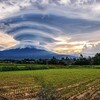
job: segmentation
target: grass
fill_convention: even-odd
[[[5,63],[1,63],[0,66],[0,71],[17,71],[30,70],[39,70],[43,69],[41,70],[46,69],[56,69],[63,68],[67,69],[76,68],[74,69],[81,68],[89,68],[100,69],[100,66],[98,65],[90,65],[92,66],[88,65],[81,65],[83,66],[75,65],[66,65],[68,66],[60,65],[44,65],[30,64],[20,64],[10,63],[12,64],[8,63],[9,64]]]
[[[53,93],[51,94],[55,95],[54,94],[60,98],[66,97],[67,98],[82,92],[89,89],[91,87],[99,87],[100,83],[100,70],[98,69],[86,68],[82,68],[74,69],[76,68],[70,69],[65,69],[61,68],[63,69],[53,69],[41,70],[37,70],[19,71],[14,71],[4,72],[0,72],[0,95],[5,95],[9,97],[12,95],[14,96],[14,95],[18,94],[18,93],[23,95],[23,94],[27,93],[31,95],[32,95],[36,92],[37,93],[38,91],[39,95],[42,93],[42,95],[46,93],[46,97],[48,94],[50,98],[50,96],[51,90]],[[42,91],[41,93],[39,92]],[[47,91],[48,90],[50,91]]]
[[[27,70],[38,70],[43,69],[41,70],[46,69],[53,69],[58,68],[56,69],[60,68],[62,67],[60,65],[44,65],[30,64],[15,64],[11,63],[13,64],[9,64],[3,63],[5,64],[0,64],[0,71],[14,71]],[[66,66],[62,66],[63,67],[62,68],[66,68]]]

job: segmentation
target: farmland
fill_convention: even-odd
[[[35,70],[27,70],[29,71],[24,70],[20,71],[12,71],[0,72],[0,100],[25,100],[23,99],[30,100],[35,100],[33,99],[40,100],[52,100],[52,98],[54,98],[53,100],[73,100],[76,98],[80,99],[83,98],[84,98],[83,100],[86,98],[88,98],[88,100],[96,100],[93,98],[100,98],[97,96],[100,96],[100,69],[96,69],[99,66],[95,66],[96,68],[66,68],[53,69]]]

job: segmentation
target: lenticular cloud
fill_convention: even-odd
[[[8,35],[16,41],[16,44],[10,45],[10,48],[23,47],[25,47],[29,45],[36,47],[41,48],[59,53],[78,53],[83,51],[81,50],[87,51],[83,49],[90,47],[89,48],[89,50],[92,49],[93,45],[95,45],[95,49],[99,42],[100,43],[99,39],[100,35],[99,33],[100,31],[100,1],[98,0],[0,0],[0,32],[1,32]],[[9,49],[5,47],[4,47],[4,49]],[[1,43],[0,46],[2,45]]]

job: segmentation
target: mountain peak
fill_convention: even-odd
[[[69,55],[62,55],[58,54],[48,51],[42,49],[38,49],[33,47],[30,48],[26,47],[27,48],[23,48],[19,49],[21,48],[12,49],[1,51],[0,52],[0,59],[27,59],[25,58],[30,59],[40,59],[40,58],[44,59],[48,59],[53,57],[54,56],[57,58],[65,57]],[[69,57],[71,57],[70,55]]]

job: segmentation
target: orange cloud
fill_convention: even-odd
[[[10,36],[1,32],[0,33],[0,47],[2,47],[4,49],[10,48],[10,47],[14,46],[19,43],[19,42],[13,39],[14,38]]]

